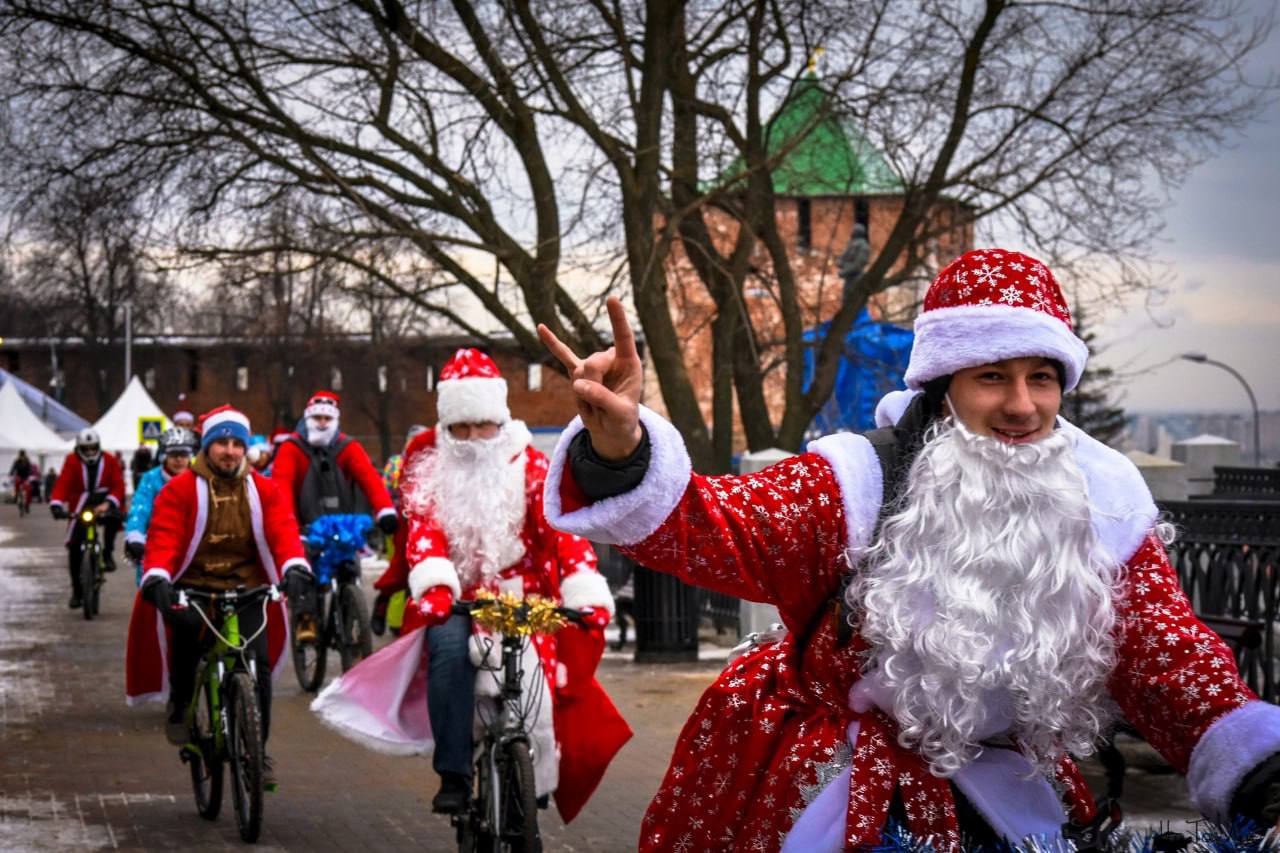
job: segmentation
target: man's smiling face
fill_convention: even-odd
[[[948,391],[951,412],[973,432],[1013,444],[1031,443],[1047,436],[1052,432],[1062,402],[1062,388],[1058,368],[1052,360],[1040,357],[1024,357],[1004,360],[958,371],[953,376]]]

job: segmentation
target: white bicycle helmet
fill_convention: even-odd
[[[197,452],[199,444],[198,438],[193,430],[182,426],[173,426],[164,432],[159,439],[159,448],[162,456],[166,456],[172,453],[185,453],[192,456]]]

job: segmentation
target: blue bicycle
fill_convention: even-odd
[[[302,612],[290,601],[292,652],[295,674],[303,691],[316,692],[324,682],[328,649],[337,649],[343,673],[372,653],[372,633],[369,610],[361,586],[360,549],[364,547],[372,522],[367,515],[331,515],[318,518],[312,522],[305,537],[308,552],[314,556],[311,562],[317,589],[315,616],[318,629],[313,640],[300,640],[297,625]]]

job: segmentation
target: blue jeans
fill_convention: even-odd
[[[469,658],[469,641],[471,634],[471,621],[469,616],[454,613],[445,623],[427,629],[426,642],[428,655],[427,684],[428,714],[435,742],[433,767],[437,774],[451,773],[468,778],[472,775],[472,738],[474,707],[475,670]]]

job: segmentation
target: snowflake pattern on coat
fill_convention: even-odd
[[[898,746],[896,723],[878,710],[859,716],[848,707],[847,693],[857,678],[866,646],[859,636],[841,645],[836,628],[840,613],[833,603],[846,570],[847,532],[842,494],[828,461],[815,454],[801,454],[753,475],[712,477],[693,475],[676,509],[648,538],[620,550],[640,562],[702,587],[776,605],[790,633],[782,641],[755,649],[729,666],[706,692],[680,734],[670,767],[641,824],[640,850],[778,850],[833,758],[846,746],[849,723],[860,723],[852,754],[846,841],[850,847],[877,843],[895,791],[901,795],[912,833],[937,838],[953,849],[960,842],[951,785],[931,775],[920,755]],[[1229,649],[1195,617],[1159,540],[1149,536],[1127,562],[1119,603],[1118,662],[1108,686],[1126,717],[1182,772],[1200,736],[1216,719],[1255,698],[1239,679]],[[1096,807],[1077,767],[1064,758],[1055,778],[1069,815],[1078,822],[1092,819]]]

